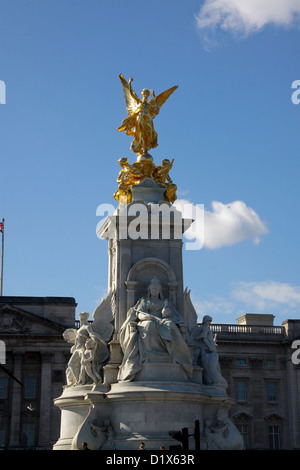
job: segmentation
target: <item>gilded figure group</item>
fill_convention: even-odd
[[[150,149],[158,146],[157,134],[154,129],[153,120],[159,113],[162,106],[169,97],[179,86],[174,86],[167,90],[156,96],[153,90],[143,89],[141,93],[142,99],[139,98],[132,88],[131,84],[133,80],[131,76],[128,83],[121,73],[119,76],[122,84],[128,116],[123,121],[121,125],[118,129],[120,131],[125,131],[128,136],[133,136],[134,139],[131,145],[133,152],[140,155],[147,154]],[[152,95],[151,99],[148,102],[149,95]]]
[[[133,136],[134,138],[131,144],[131,148],[138,156],[137,161],[132,164],[129,163],[127,158],[121,158],[117,161],[121,165],[121,170],[118,176],[117,181],[119,185],[117,190],[114,195],[115,199],[122,204],[127,204],[131,202],[132,198],[132,187],[141,183],[145,177],[151,178],[160,186],[165,188],[164,199],[170,203],[173,203],[177,199],[176,192],[177,187],[173,182],[169,175],[174,160],[163,159],[160,165],[155,165],[151,156],[147,151],[158,146],[157,135],[153,123],[153,119],[157,116],[162,106],[170,96],[179,86],[174,86],[156,96],[154,90],[143,89],[141,93],[142,99],[139,98],[132,88],[132,78],[127,82],[121,73],[119,76],[122,84],[128,116],[123,120],[122,124],[118,127],[118,131],[125,131],[128,136]]]

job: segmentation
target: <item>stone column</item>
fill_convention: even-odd
[[[53,405],[52,400],[52,360],[54,355],[53,352],[42,352],[41,355],[42,359],[41,368],[41,382],[40,405],[39,410],[40,414],[39,419],[39,432],[38,445],[42,447],[49,447],[50,442],[51,414],[51,409]]]
[[[129,308],[135,305],[135,290],[138,284],[138,282],[134,281],[126,281],[127,291],[127,303],[126,312],[128,312]]]
[[[22,387],[17,381],[13,380],[12,385],[12,392],[11,415],[11,429],[9,446],[20,446],[20,441],[21,409],[22,395]],[[23,352],[14,352],[14,365],[13,374],[15,378],[22,382],[22,362]]]
[[[112,289],[112,268],[111,270],[112,262],[112,241],[110,238],[108,241],[108,279],[108,291],[109,293]]]
[[[122,240],[118,242],[117,252],[117,263],[118,261],[117,270],[118,302],[118,325],[115,326],[118,332],[126,318],[127,312],[127,288],[125,282],[127,279],[128,273],[131,267],[131,258],[132,240]]]
[[[169,263],[175,273],[177,284],[173,289],[173,291],[176,287],[176,303],[175,305],[178,311],[183,315],[183,273],[182,252],[183,242],[180,240],[176,240],[174,241],[170,241],[169,244],[170,256],[169,254],[170,259]]]

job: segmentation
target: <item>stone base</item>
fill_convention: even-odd
[[[188,378],[184,370],[179,364],[173,363],[165,364],[167,363],[144,363],[142,369],[136,376],[135,381],[152,381],[155,376],[155,381],[186,382]]]
[[[166,188],[161,187],[151,178],[146,178],[138,185],[132,187],[132,202],[150,203],[158,203],[164,200],[164,193],[166,192]]]
[[[189,435],[194,433],[195,420],[199,420],[201,437],[202,449],[206,447],[206,439],[204,433],[204,425],[206,421],[213,421],[219,407],[230,409],[233,402],[226,394],[216,390],[203,390],[201,384],[181,381],[165,381],[161,379],[157,381],[143,381],[123,382],[112,384],[109,391],[105,391],[105,387],[100,385],[96,388],[86,386],[85,390],[80,387],[72,387],[66,388],[61,396],[54,402],[62,411],[62,423],[60,440],[54,445],[54,450],[68,450],[80,448],[82,441],[87,441],[89,446],[92,450],[137,450],[140,442],[144,441],[148,450],[158,450],[162,445],[168,450],[170,446],[179,444],[169,436],[169,431],[178,431],[185,427],[189,428]],[[194,449],[194,439],[190,437],[190,450]]]

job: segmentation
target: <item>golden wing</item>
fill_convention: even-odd
[[[129,116],[136,112],[137,108],[141,101],[131,87],[131,83],[132,79],[128,83],[125,79],[122,74],[119,75],[122,85],[123,85],[123,89],[126,105],[127,111]]]
[[[149,102],[150,108],[149,106],[151,116],[153,117],[157,115],[159,112],[161,107],[170,96],[178,87],[179,86],[174,86],[169,89],[161,93],[156,97],[153,97]]]

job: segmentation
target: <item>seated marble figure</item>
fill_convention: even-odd
[[[163,297],[161,284],[158,279],[154,278],[149,285],[147,296],[140,299],[135,306],[129,309],[127,317],[120,330],[120,343],[124,355],[118,376],[118,381],[132,381],[141,370],[144,363],[148,362],[157,363],[176,363],[180,365],[186,374],[188,380],[192,374],[192,363],[190,351],[185,339],[185,324],[183,319],[170,302]]]

